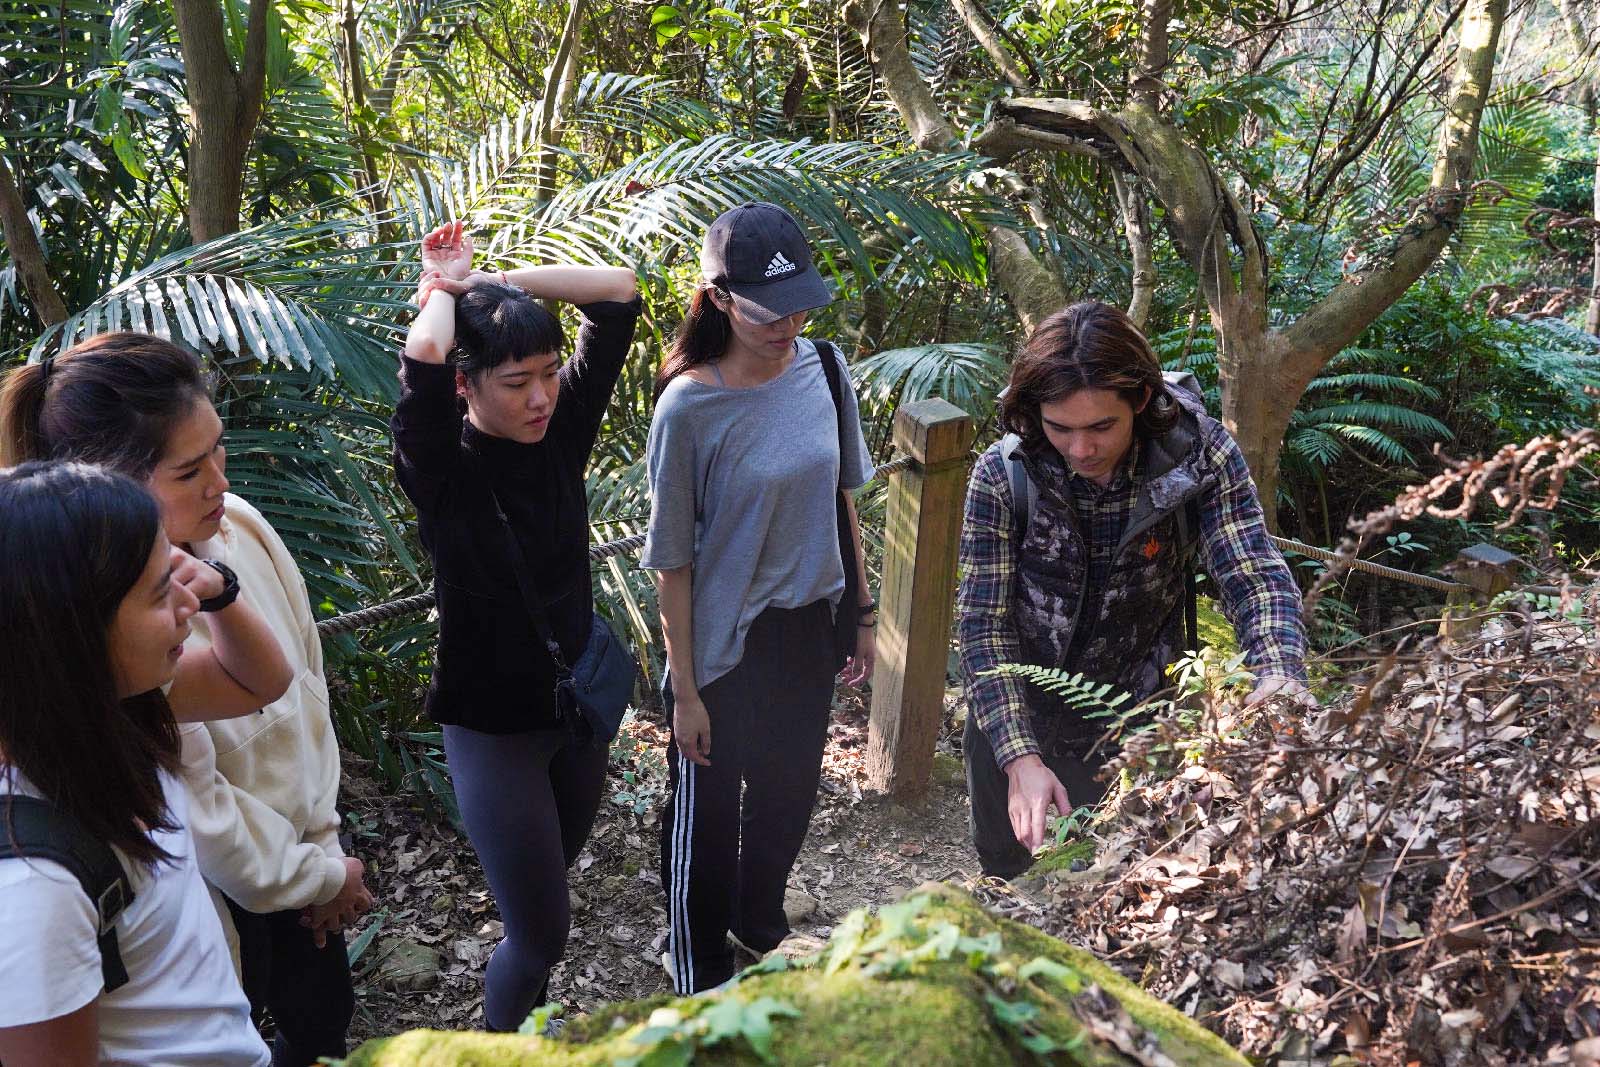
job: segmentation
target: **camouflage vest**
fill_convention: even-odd
[[[1203,443],[1215,424],[1199,403],[1174,388],[1181,408],[1178,424],[1162,436],[1143,443],[1138,494],[1109,571],[1096,617],[1082,618],[1087,577],[1087,547],[1070,498],[1064,467],[1057,463],[1042,463],[1012,438],[1002,444],[1004,458],[1020,458],[1037,495],[1028,509],[1028,521],[1019,546],[1012,610],[1025,662],[1080,672],[1088,679],[1114,684],[1139,702],[1165,686],[1164,672],[1182,646],[1186,579],[1200,536],[1184,515],[1189,504],[1215,492],[1221,474],[1203,464]],[[1106,724],[1088,720],[1036,686],[1029,686],[1029,708],[1043,719],[1040,742],[1048,744],[1045,734],[1070,751],[1099,736]],[[1067,659],[1079,626],[1091,627],[1070,663]]]

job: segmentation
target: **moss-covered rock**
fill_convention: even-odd
[[[1050,1063],[1095,1067],[1147,1063],[1245,1066],[1248,1061],[1187,1017],[1156,1000],[1085,952],[1017,923],[990,916],[966,895],[944,886],[928,886],[873,916],[858,912],[839,925],[827,947],[815,958],[793,965],[775,956],[718,991],[694,998],[661,999],[609,1006],[573,1023],[559,1041],[527,1036],[418,1031],[366,1043],[347,1061],[351,1067],[663,1067],[688,1064],[859,1067],[887,1064],[953,1064],[965,1067]]]

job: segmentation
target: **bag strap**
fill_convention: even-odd
[[[841,463],[844,452],[845,435],[841,377],[838,364],[841,357],[835,346],[829,341],[822,340],[813,342],[819,353],[823,371],[835,409],[837,428],[840,444]]]
[[[105,992],[111,992],[130,981],[120,953],[115,922],[135,897],[120,860],[108,844],[90,835],[78,822],[43,799],[10,794],[0,804],[0,858],[36,858],[58,863],[74,876],[95,907],[97,936]]]
[[[1019,453],[1021,438],[1014,434],[1006,434],[1002,440],[1002,457],[1006,466],[1007,477],[1012,499],[1013,529],[1014,537],[1019,546],[1028,529],[1032,509],[1038,495],[1038,489],[1028,473]]]
[[[1185,556],[1185,633],[1188,651],[1197,651],[1199,647],[1198,618],[1197,566],[1193,546],[1199,535],[1200,526],[1198,501],[1191,496],[1185,503],[1178,516],[1179,528],[1179,550]]]
[[[830,341],[814,341],[835,409],[841,470],[845,454],[845,420],[842,401],[843,387],[840,365],[843,356]],[[846,494],[843,488],[836,485],[836,514],[841,561],[845,577],[844,604],[852,594],[859,595],[860,587],[858,563],[853,536],[847,524]]]
[[[480,462],[479,469],[505,538],[516,579],[526,611],[540,640],[545,646],[555,665],[558,679],[563,680],[570,678],[572,674],[553,632],[547,611],[523,551],[485,468]]]

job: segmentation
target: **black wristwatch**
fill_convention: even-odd
[[[238,597],[240,590],[239,581],[234,571],[225,564],[215,560],[205,559],[200,562],[211,567],[223,576],[225,584],[222,592],[214,596],[199,600],[198,611],[207,613],[219,611],[231,605]]]

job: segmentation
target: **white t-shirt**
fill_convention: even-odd
[[[271,1055],[250,1020],[249,1007],[233,969],[218,917],[198,871],[186,822],[185,793],[173,778],[162,774],[164,792],[178,831],[156,833],[153,838],[174,860],[149,870],[123,859],[135,897],[116,922],[119,947],[130,981],[112,993],[104,993],[94,908],[80,884],[63,866],[42,859],[0,859],[0,969],[6,991],[0,997],[0,1028],[37,1023],[69,1014],[98,998],[99,1062],[107,1067],[267,1067]],[[29,784],[0,765],[0,792],[39,796]]]

